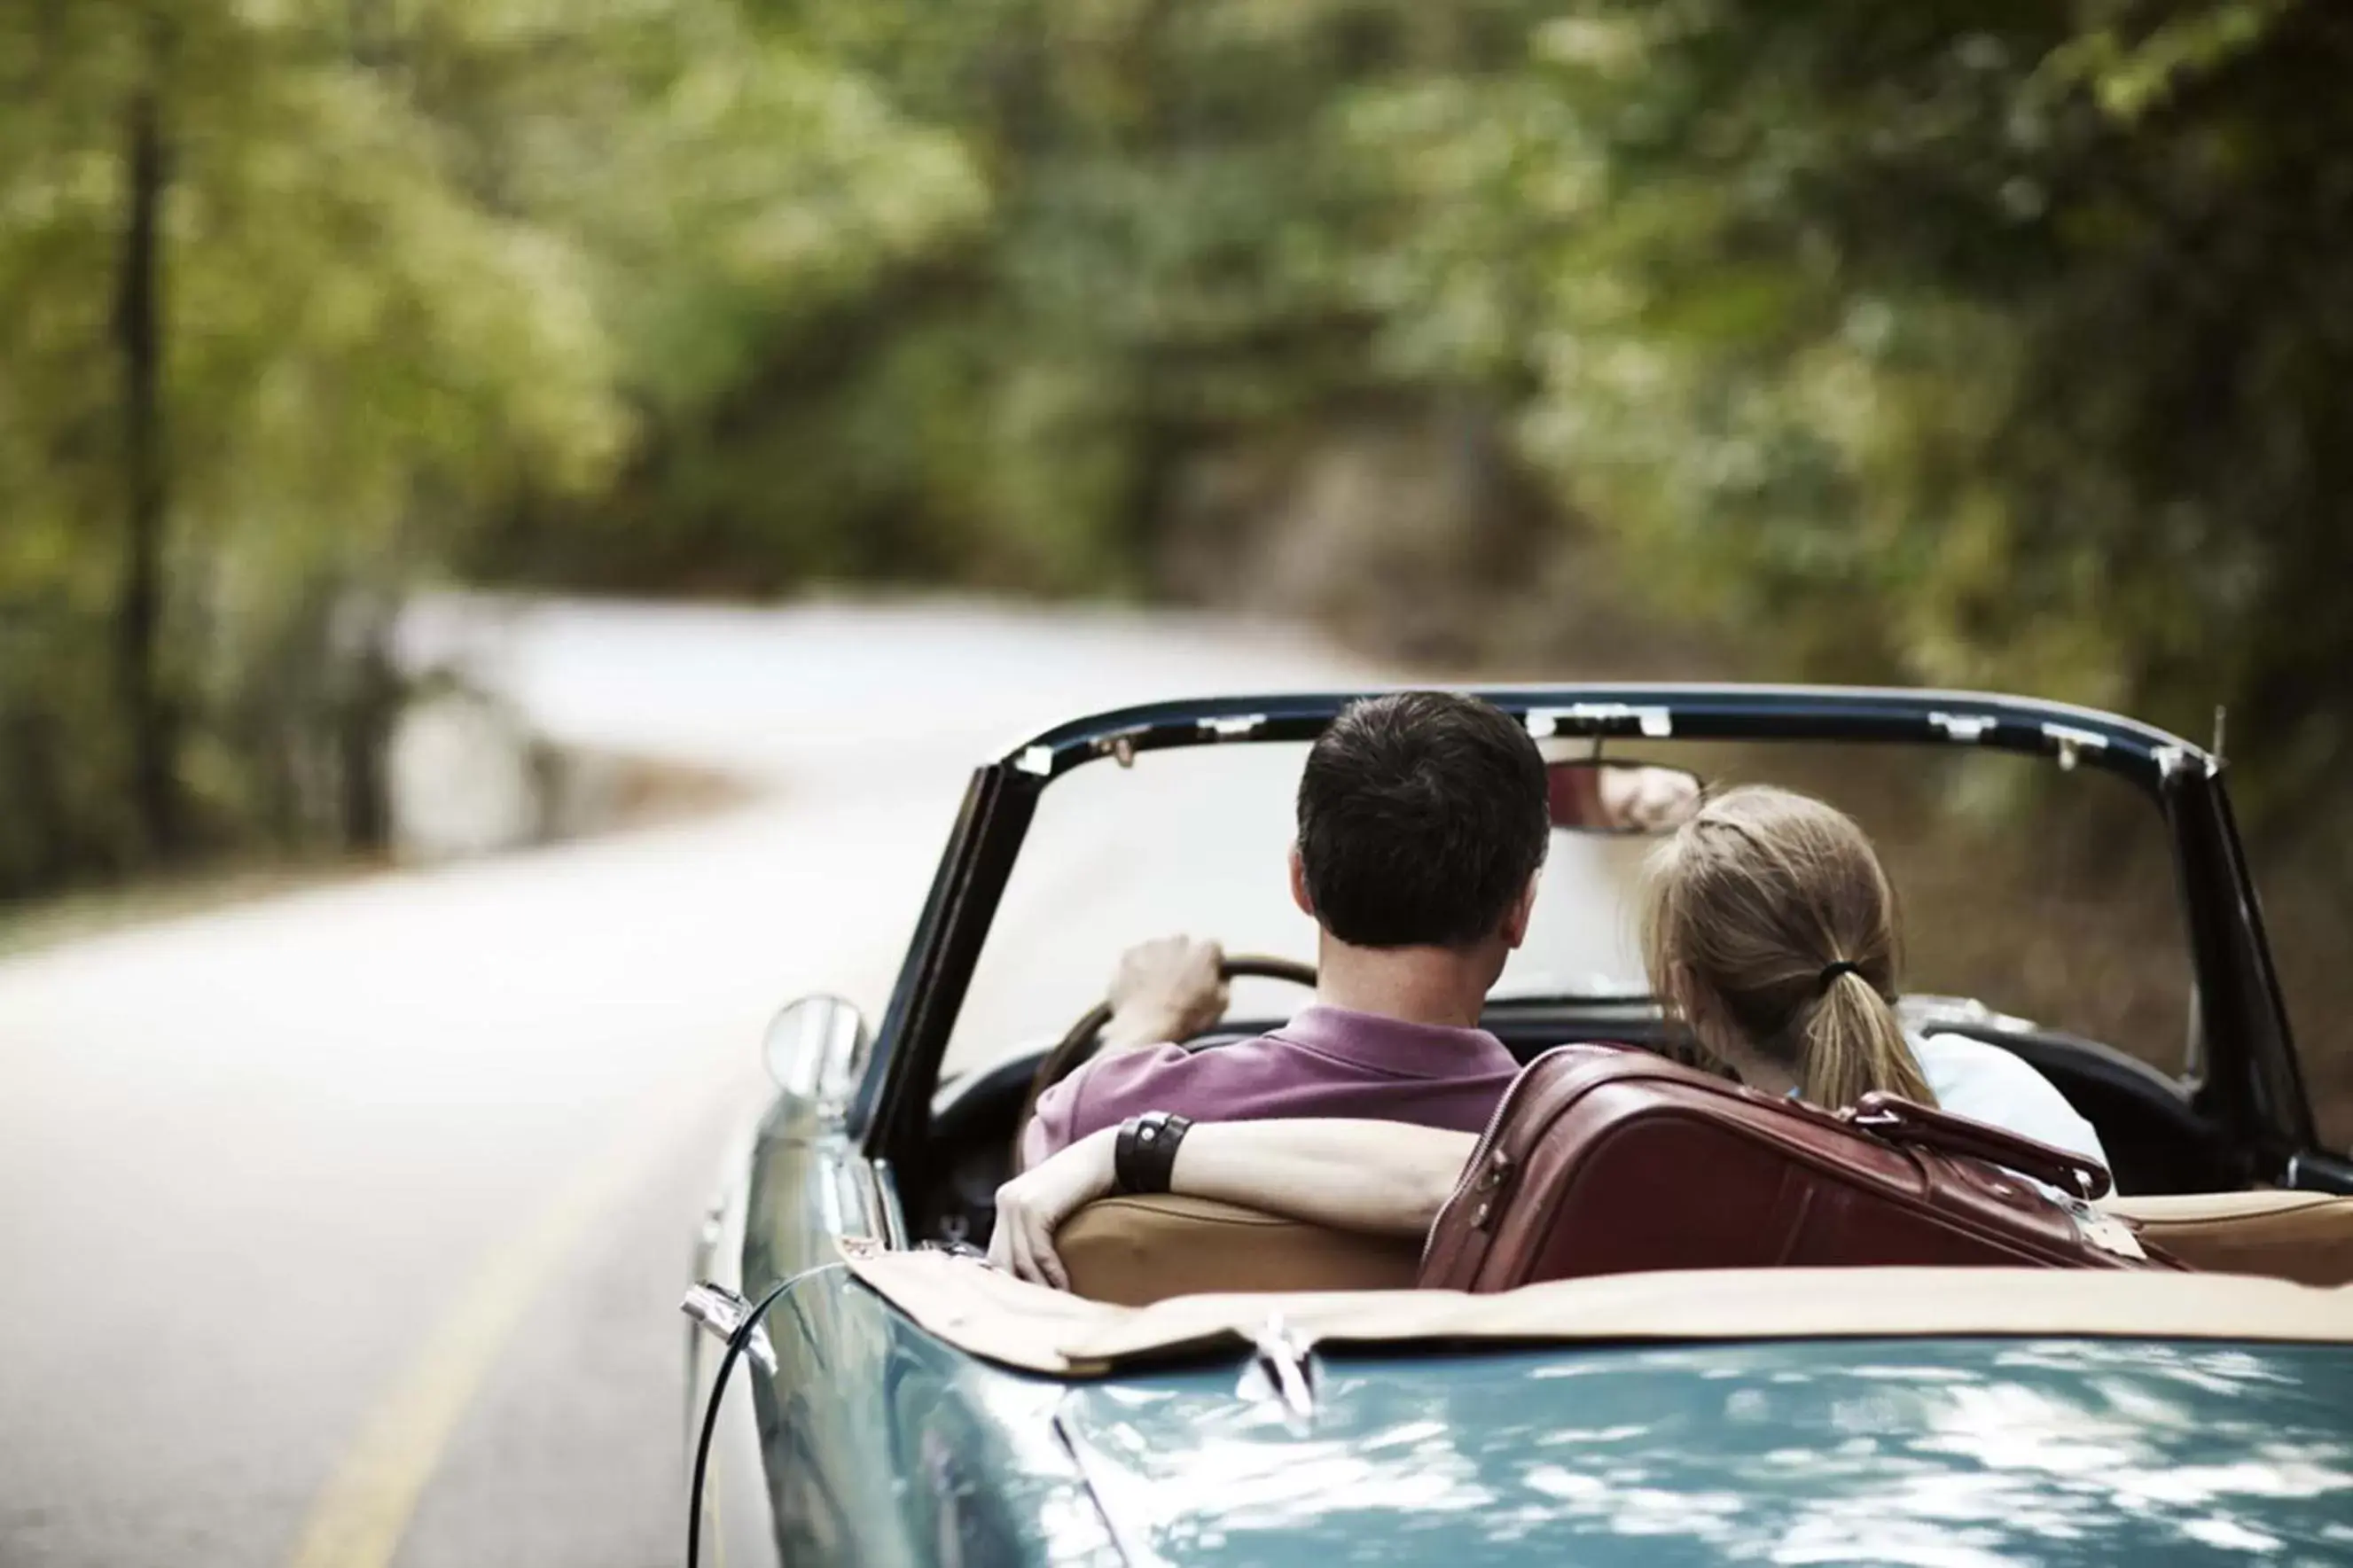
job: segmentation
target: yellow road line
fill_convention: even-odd
[[[704,1079],[680,1087],[633,1114],[625,1135],[580,1169],[522,1235],[500,1248],[442,1316],[410,1363],[374,1409],[315,1500],[288,1564],[290,1568],[388,1568],[406,1525],[456,1427],[522,1320],[599,1216],[658,1164],[662,1156],[716,1104],[722,1087]]]

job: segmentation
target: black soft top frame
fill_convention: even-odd
[[[1522,720],[1536,736],[1953,743],[2051,756],[2068,768],[2084,762],[2122,773],[2153,790],[2176,769],[2218,770],[2217,760],[2185,740],[2138,721],[2073,705],[1976,692],[1805,686],[1619,684],[1460,687]],[[1081,717],[1048,730],[1006,752],[1001,764],[1045,781],[1103,755],[1206,744],[1314,740],[1348,703],[1376,692],[1356,691],[1209,698],[1142,705]]]

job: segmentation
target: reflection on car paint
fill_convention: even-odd
[[[1059,1418],[1124,1543],[1174,1563],[1556,1562],[1694,1563],[1735,1560],[1983,1565],[2280,1552],[2295,1561],[2353,1559],[2353,1356],[2327,1347],[2193,1348],[2118,1342],[1795,1342],[1654,1352],[1534,1352],[1406,1361],[1335,1359],[1322,1365],[1315,1431],[1301,1439],[1203,1373],[1076,1390]]]
[[[757,1387],[774,1539],[748,1560],[892,1564],[1043,1564],[1108,1568],[1123,1561],[1083,1480],[1054,1429],[1054,1414],[1070,1391],[1063,1383],[997,1370],[925,1333],[842,1270],[817,1277],[793,1293],[794,1312],[776,1332],[779,1373]]]

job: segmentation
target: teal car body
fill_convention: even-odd
[[[1015,749],[976,773],[887,1016],[871,1037],[829,1015],[810,1049],[836,1054],[787,1069],[736,1172],[712,1202],[695,1255],[699,1276],[771,1306],[736,1349],[690,1331],[690,1438],[707,1416],[708,1478],[691,1500],[706,1562],[741,1564],[1468,1564],[1898,1563],[1958,1568],[2019,1563],[2353,1563],[2353,1344],[2038,1337],[1365,1347],[1308,1356],[1305,1405],[1271,1396],[1250,1352],[1226,1350],[1083,1379],[997,1366],[929,1331],[842,1265],[845,1237],[894,1248],[971,1239],[973,1150],[1002,1151],[1027,1062],[991,1080],[942,1086],[939,1056],[1038,792],[1059,774],[1117,746],[1230,742],[1247,721],[1269,735],[1312,735],[1346,697],[1229,699],[1081,720]],[[2353,1163],[2318,1147],[2217,762],[2183,741],[2125,721],[2007,698],[1773,689],[1553,689],[1486,694],[1574,732],[1852,737],[2007,746],[2124,773],[2153,796],[2175,836],[2208,1051],[2202,1074],[2174,1079],[2067,1037],[2007,1037],[2138,1161],[2141,1191],[2272,1184],[2353,1193]]]
[[[1226,1368],[1073,1389],[1056,1418],[1133,1560],[1192,1563],[1699,1564],[1729,1561],[2028,1563],[2203,1561],[2231,1552],[2319,1562],[2353,1555],[2353,1357],[2334,1347],[2177,1346],[2116,1341],[1860,1341],[1346,1358],[1319,1367],[1314,1419],[1302,1430],[1266,1405],[1239,1402]]]
[[[1073,1382],[997,1368],[926,1332],[839,1268],[805,1283],[776,1332],[780,1371],[751,1390],[772,1444],[774,1491],[745,1500],[730,1563],[1180,1564],[1330,1568],[1342,1564],[1664,1565],[1756,1562],[1951,1565],[2353,1562],[2353,1347],[2094,1340],[1854,1340],[1317,1356],[1308,1417],[1244,1391],[1249,1359],[1232,1355],[1140,1374]],[[819,1378],[846,1396],[810,1400]]]

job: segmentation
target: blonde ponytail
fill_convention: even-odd
[[[1876,1089],[1933,1105],[1935,1097],[1893,1011],[1898,947],[1894,893],[1869,840],[1851,818],[1822,802],[1768,786],[1744,786],[1709,800],[1652,856],[1644,886],[1643,946],[1653,989],[1704,1048],[1732,1067],[1757,1057],[1782,1068],[1814,1103],[1839,1109]]]
[[[1887,1091],[1931,1107],[1937,1102],[1889,1004],[1856,970],[1848,970],[1832,977],[1824,992],[1810,1009],[1803,1025],[1801,1092],[1807,1100],[1829,1108],[1851,1105],[1873,1090]]]

